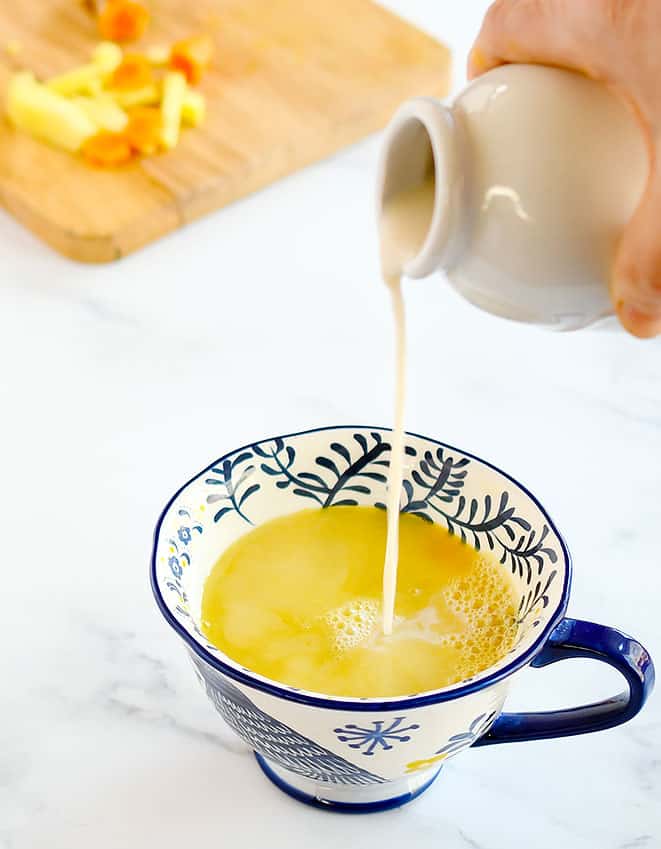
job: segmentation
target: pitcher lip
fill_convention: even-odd
[[[319,708],[354,711],[408,710],[453,700],[487,688],[503,680],[530,663],[541,650],[552,632],[564,616],[569,600],[573,563],[567,543],[543,505],[529,489],[497,466],[468,451],[438,440],[407,430],[406,435],[421,439],[437,446],[461,453],[497,472],[510,481],[536,505],[557,537],[562,551],[565,567],[561,597],[547,623],[527,650],[500,669],[482,678],[414,695],[399,697],[352,698],[331,696],[298,689],[233,667],[209,653],[174,617],[159,588],[156,573],[157,552],[161,526],[172,504],[190,484],[232,455],[260,443],[337,430],[362,429],[381,431],[392,431],[389,427],[361,425],[329,425],[256,440],[227,452],[190,478],[172,495],[159,515],[155,528],[150,567],[150,582],[157,605],[167,622],[195,654],[219,672],[244,685],[283,699]]]

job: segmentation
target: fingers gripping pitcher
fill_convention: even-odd
[[[489,72],[468,86],[449,108],[432,99],[414,99],[402,105],[388,127],[382,151],[377,190],[380,218],[391,199],[426,183],[433,185],[433,197],[423,238],[402,269],[407,277],[421,278],[441,269],[452,286],[473,304],[498,316],[560,330],[580,329],[612,314],[608,288],[611,264],[619,237],[642,196],[649,168],[644,138],[631,109],[601,84],[571,72],[538,66],[508,65]]]

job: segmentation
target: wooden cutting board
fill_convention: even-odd
[[[86,262],[112,261],[196,218],[244,196],[383,127],[400,101],[415,95],[445,96],[449,85],[450,52],[440,43],[368,0],[164,0],[151,0],[152,23],[142,45],[166,43],[205,30],[215,34],[216,62],[201,86],[209,104],[204,127],[184,131],[176,150],[148,158],[121,169],[106,171],[90,168],[81,159],[46,146],[17,131],[0,117],[0,203],[35,233],[64,255]],[[44,78],[86,61],[98,38],[95,21],[79,0],[13,0],[0,5],[0,103],[11,71],[26,66]],[[15,40],[22,45],[18,56],[11,56],[4,46]]]

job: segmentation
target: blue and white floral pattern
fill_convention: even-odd
[[[249,480],[255,471],[255,466],[249,462],[253,456],[250,451],[244,451],[232,458],[225,459],[218,467],[212,467],[210,473],[214,476],[206,478],[205,483],[217,490],[213,494],[209,494],[206,499],[207,504],[215,504],[219,502],[225,502],[214,515],[214,521],[217,522],[228,513],[234,512],[250,525],[254,524],[242,509],[243,505],[252,495],[260,490],[260,483],[253,483],[244,487],[244,483]]]
[[[411,471],[404,481],[401,512],[409,513],[429,522],[439,522],[479,550],[484,546],[495,553],[500,561],[525,580],[527,589],[520,599],[518,615],[521,622],[534,610],[547,603],[547,592],[557,572],[543,567],[557,563],[558,553],[548,541],[549,527],[545,524],[537,528],[510,503],[510,494],[506,488],[496,494],[486,493],[481,497],[467,496],[463,492],[470,470],[472,460],[442,446],[422,451],[410,444],[405,447]],[[279,490],[290,490],[292,495],[321,507],[369,504],[385,509],[384,496],[391,447],[378,430],[367,432],[347,432],[341,441],[336,437],[330,441],[326,451],[315,456],[312,468],[309,461],[298,465],[295,442],[288,443],[282,438],[255,445],[213,468],[205,483],[222,491],[207,495],[207,503],[228,502],[213,515],[216,522],[232,511],[252,526],[252,521],[245,511],[245,502],[263,487],[271,486]],[[256,483],[255,472],[262,473]]]
[[[471,745],[490,728],[497,716],[496,710],[490,712],[481,714],[471,721],[467,731],[458,733],[450,737],[447,743],[436,751],[435,755],[441,755],[448,756],[457,752]]]
[[[313,501],[320,507],[358,505],[355,495],[371,496],[370,482],[386,483],[387,475],[383,470],[389,466],[389,460],[382,456],[390,451],[390,446],[379,432],[373,431],[367,436],[362,433],[353,433],[352,437],[358,447],[358,451],[352,450],[357,446],[335,440],[329,444],[327,453],[315,457],[315,470],[295,470],[296,451],[292,444],[286,445],[282,438],[275,439],[271,444],[254,446],[255,453],[264,459],[260,469],[266,474],[278,479],[274,485],[280,489],[292,488],[293,495]]]

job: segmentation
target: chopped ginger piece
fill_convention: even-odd
[[[19,72],[10,78],[7,100],[7,115],[15,126],[37,138],[74,153],[80,148],[84,141],[96,132],[96,126],[81,107],[44,85],[37,82],[30,72]]]
[[[178,143],[181,120],[182,108],[187,89],[186,77],[178,71],[166,72],[163,84],[163,95],[161,103],[161,114],[162,118],[161,139],[165,149],[173,149]]]
[[[151,65],[148,59],[144,56],[140,54],[127,54],[120,65],[115,69],[109,82],[109,86],[117,90],[134,90],[144,88],[153,82],[153,74]]]
[[[149,12],[144,6],[133,0],[107,0],[98,18],[99,29],[103,37],[112,41],[118,42],[135,41],[143,35],[149,23]]]
[[[120,65],[122,58],[121,48],[107,42],[103,42],[96,46],[93,55],[92,62],[76,68],[55,77],[47,81],[47,86],[52,90],[63,95],[71,95],[81,93],[91,93],[90,89],[100,88],[103,79]]]
[[[132,148],[139,153],[148,155],[156,152],[161,144],[161,113],[158,108],[150,107],[140,107],[131,111],[129,119],[124,134]]]
[[[200,82],[202,76],[210,64],[213,54],[213,41],[207,34],[182,40],[172,46],[170,57],[170,68],[183,72],[189,83],[194,85]]]
[[[123,131],[128,122],[128,115],[112,98],[107,95],[102,94],[95,97],[85,97],[81,96],[73,98],[72,101],[82,108],[99,130],[107,130],[113,132]]]
[[[206,103],[203,95],[188,86],[199,81],[212,60],[213,42],[207,34],[176,42],[171,48],[165,45],[153,45],[141,53],[125,53],[116,42],[140,38],[150,18],[147,9],[137,0],[107,0],[94,8],[99,9],[99,27],[106,40],[96,45],[90,61],[40,84],[30,72],[19,72],[10,77],[7,98],[7,114],[12,124],[33,136],[71,152],[81,151],[85,160],[97,166],[112,167],[128,162],[135,154],[150,155],[161,149],[172,150],[178,143],[182,125],[198,127],[205,119]],[[11,41],[5,46],[8,53],[17,53],[21,46]]]
[[[126,137],[121,133],[115,133],[103,130],[86,140],[82,147],[82,153],[85,159],[91,164],[102,167],[111,167],[123,164],[129,161],[132,156],[132,149]]]
[[[112,42],[106,41],[97,44],[92,55],[93,62],[101,68],[105,72],[110,73],[118,67],[122,60],[123,56],[123,52],[121,48]]]
[[[103,88],[103,84],[101,79],[97,78],[91,78],[85,85],[81,87],[81,94],[93,97],[98,95],[102,93]]]
[[[124,90],[120,90],[108,89],[107,92],[119,106],[125,109],[129,109],[140,106],[153,105],[159,103],[161,96],[159,86],[153,83],[140,89]]]
[[[145,49],[145,54],[152,65],[159,66],[164,66],[169,63],[170,55],[170,49],[165,45],[154,45]]]
[[[89,86],[91,82],[97,80],[101,73],[99,67],[92,63],[86,65],[80,66],[62,74],[52,78],[46,82],[49,89],[62,95],[71,95],[79,93],[82,91],[89,92]]]
[[[181,115],[182,123],[189,126],[196,127],[200,125],[204,120],[206,112],[206,102],[204,96],[199,92],[189,88],[186,92],[182,106]]]

